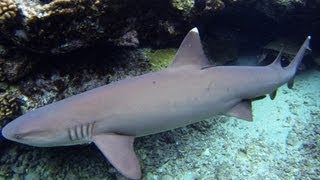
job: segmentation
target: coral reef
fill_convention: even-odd
[[[24,54],[14,53],[16,54],[11,57],[0,57],[0,82],[6,81],[7,82],[15,82],[22,78],[26,75],[31,71],[34,64],[30,59],[33,59],[34,61],[38,58],[33,58]]]
[[[225,3],[223,1],[219,0],[207,0],[206,3],[206,5],[205,10],[213,12],[215,12],[219,10],[221,10],[225,7]]]
[[[194,0],[171,0],[171,3],[173,7],[182,12],[186,15],[191,14],[193,9],[194,9]]]
[[[306,3],[306,1],[304,0],[275,0],[269,1],[271,0],[264,0],[260,1],[256,0],[254,6],[255,4],[255,9],[263,13],[267,16],[274,19],[277,19],[284,16],[286,14],[290,13],[290,11],[292,11],[300,7],[305,7]]]
[[[183,14],[184,18],[194,19],[194,17],[204,14],[214,14],[218,12],[219,12],[225,8],[225,2],[224,2],[220,0],[195,0],[197,1],[191,0],[171,0],[171,5],[176,9]]]
[[[3,120],[11,118],[16,116],[18,111],[19,111],[19,106],[16,97],[11,95],[12,94],[7,93],[4,93],[0,94],[0,128],[3,127],[4,123],[4,121]]]
[[[7,22],[13,20],[16,16],[18,12],[18,9],[16,3],[12,0],[2,0],[0,3],[0,26],[2,26]]]
[[[152,42],[166,42],[164,41],[157,41],[157,38],[169,39],[184,34],[189,27],[181,25],[186,21],[184,17],[178,16],[178,11],[169,6],[169,2],[155,0],[151,3],[142,1],[138,3],[127,0],[118,1],[94,0],[83,1],[67,0],[39,1],[13,0],[2,2],[3,12],[0,18],[7,22],[2,24],[0,29],[3,34],[16,45],[35,52],[42,53],[46,53],[59,54],[72,51],[84,47],[90,46],[97,43],[102,42],[119,46],[125,46],[136,47],[142,42],[147,42],[157,44]],[[15,24],[14,28],[9,24]],[[179,20],[182,24],[178,24]],[[174,12],[169,14],[170,11]]]
[[[260,12],[271,19],[276,20],[299,8],[311,8],[320,4],[319,2],[308,2],[292,0],[288,1],[269,0],[259,1],[255,0],[251,1],[239,0],[199,0],[195,1],[191,0],[170,0],[162,1],[158,0],[133,2],[128,0],[115,1],[99,0],[78,1],[72,0],[33,1],[21,0],[3,0],[0,5],[0,30],[4,36],[15,44],[26,49],[40,53],[46,53],[59,54],[68,52],[102,42],[119,46],[123,46],[136,47],[140,45],[150,45],[158,47],[169,44],[171,45],[176,44],[191,27],[194,26],[194,20],[204,15],[214,15],[221,12],[225,9],[243,10],[247,7],[252,7],[252,9]]]

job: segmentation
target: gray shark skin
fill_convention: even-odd
[[[157,133],[188,125],[218,114],[224,114],[252,121],[251,103],[250,99],[255,99],[274,92],[279,86],[292,81],[298,67],[309,45],[311,37],[307,37],[293,61],[286,67],[281,67],[281,52],[272,64],[265,66],[221,66],[211,67],[203,51],[198,31],[195,27],[187,35],[181,45],[171,66],[164,70],[126,79],[91,90],[45,106],[25,114],[6,125],[2,132],[4,137],[10,140],[29,145],[43,147],[66,146],[93,142],[116,169],[126,177],[132,179],[141,179],[140,165],[133,147],[134,138]]]

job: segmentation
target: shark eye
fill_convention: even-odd
[[[15,134],[14,137],[16,139],[22,139],[22,135],[20,134]]]

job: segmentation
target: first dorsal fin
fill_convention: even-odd
[[[177,52],[174,60],[170,67],[178,67],[186,65],[192,65],[196,66],[200,69],[204,67],[208,67],[210,64],[203,50],[198,30],[197,28],[192,28],[186,36],[180,46]]]

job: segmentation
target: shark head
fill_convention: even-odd
[[[7,139],[13,141],[28,145],[42,147],[46,147],[62,145],[66,145],[69,143],[65,140],[68,140],[68,132],[61,129],[55,127],[58,122],[51,118],[50,113],[44,113],[41,108],[34,111],[26,114],[14,120],[5,126],[2,130],[2,136]]]

